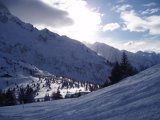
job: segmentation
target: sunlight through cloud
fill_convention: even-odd
[[[74,23],[72,26],[70,26],[59,29],[52,28],[52,31],[56,31],[60,34],[62,35],[66,35],[72,38],[80,40],[80,41],[95,42],[96,32],[98,32],[100,28],[101,20],[101,18],[102,14],[101,14],[96,10],[92,8],[87,7],[87,2],[82,0],[47,0],[42,0],[47,4],[51,5],[54,7],[64,10],[68,12],[70,19],[71,17]]]

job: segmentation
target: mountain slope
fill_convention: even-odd
[[[153,52],[153,53],[142,52],[140,51],[136,53],[132,53],[132,52],[125,51],[125,53],[126,53],[131,64],[135,67],[140,70],[142,69],[142,70],[144,69],[160,63],[160,54],[157,54]],[[108,60],[108,61],[113,63],[117,61],[120,62],[121,60],[122,54],[124,50],[122,50],[122,51],[108,45],[103,43],[95,42],[97,43],[91,44],[86,44],[87,46],[96,52],[101,56],[102,56]]]
[[[79,92],[83,93],[87,93],[91,91],[91,87],[92,88],[96,89],[100,86],[96,85],[90,84],[86,82],[74,81],[76,80],[69,79],[65,77],[60,76],[56,76],[45,71],[39,69],[33,65],[26,63],[22,61],[15,61],[5,57],[0,56],[0,64],[1,62],[0,71],[0,91],[2,90],[3,92],[8,90],[9,89],[13,91],[17,97],[17,99],[21,88],[26,89],[27,87],[28,86],[32,88],[35,94],[34,95],[35,101],[39,100],[43,101],[45,99],[43,99],[47,94],[51,96],[53,92],[57,92],[58,89],[64,98],[65,98],[66,95],[71,95],[75,94]],[[1,101],[1,96],[0,99]]]
[[[40,31],[32,26],[31,24],[27,24],[12,15],[5,6],[1,5],[0,6],[0,53],[1,55],[16,61],[23,61],[27,63],[32,64],[38,68],[58,76],[63,76],[77,80],[101,84],[106,81],[109,75],[111,67],[106,62],[106,60],[99,56],[94,52],[81,43],[75,40],[73,40],[65,36],[60,36],[55,33],[53,33],[46,29]]]
[[[91,93],[85,96],[80,97],[80,98],[55,101],[40,103],[29,104],[24,106],[24,110],[22,105],[17,106],[7,107],[0,108],[0,115],[3,120],[10,120],[8,119],[17,120],[23,119],[38,120],[42,119],[49,120],[57,119],[60,120],[94,120],[92,119],[99,120],[155,120],[159,120],[160,118],[160,87],[159,89],[160,83],[160,65],[155,65],[157,66],[152,67],[134,76],[127,78],[119,83],[97,91]]]

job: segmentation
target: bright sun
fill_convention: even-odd
[[[46,3],[49,5],[53,5],[53,7],[58,7],[56,8],[64,10],[68,12],[70,18],[74,21],[74,25],[68,27],[58,28],[55,31],[55,27],[53,30],[51,25],[49,28],[52,30],[57,32],[62,35],[66,35],[72,38],[82,41],[90,42],[95,42],[96,40],[97,31],[100,29],[101,18],[101,14],[94,10],[87,8],[87,5],[85,1],[79,0],[58,0],[59,3],[61,2],[62,4],[57,4],[59,5],[53,4],[57,2],[56,0],[44,0],[42,1]]]

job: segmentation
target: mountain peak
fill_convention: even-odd
[[[92,44],[89,46],[87,46],[96,52],[100,55],[108,60],[109,62],[114,63],[118,61],[119,62],[121,61],[122,53],[125,52],[128,57],[129,60],[132,66],[133,66],[139,70],[143,70],[144,69],[152,66],[156,64],[160,63],[159,60],[160,62],[160,54],[156,54],[155,52],[146,52],[138,51],[137,53],[133,53],[125,50],[119,50],[104,43],[101,43],[97,42],[93,44]]]
[[[6,6],[0,2],[0,15],[10,15],[10,13]]]

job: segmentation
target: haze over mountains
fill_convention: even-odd
[[[128,57],[129,61],[130,62],[132,66],[136,67],[138,70],[142,70],[148,68],[152,66],[160,63],[160,55],[159,53],[151,52],[145,52],[139,51],[135,53],[130,52],[125,50],[120,50],[103,43],[95,42],[97,43],[91,44],[86,43],[87,46],[91,49],[98,53],[99,55],[104,57],[107,60],[112,63],[119,62],[120,64],[121,60],[122,54],[124,51]]]

